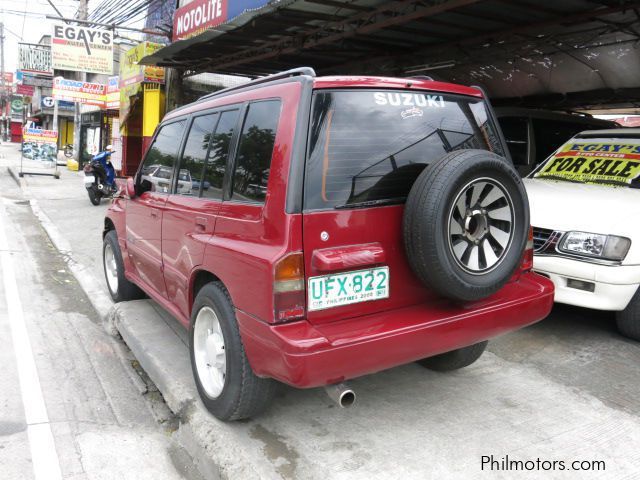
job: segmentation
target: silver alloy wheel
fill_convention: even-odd
[[[226,356],[225,341],[217,315],[211,307],[204,306],[199,311],[195,319],[193,345],[195,362],[199,380],[207,395],[212,398],[217,398],[224,388],[226,376]]]
[[[112,248],[110,244],[106,243],[105,245],[103,258],[105,274],[110,289],[115,295],[118,290],[118,280],[117,265],[115,256]]]
[[[494,179],[486,178],[480,178],[474,180],[463,187],[457,195],[449,214],[448,236],[449,247],[457,264],[467,272],[475,275],[487,273],[496,268],[506,255],[513,238],[514,210],[511,198],[505,187]]]

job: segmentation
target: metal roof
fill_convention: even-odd
[[[440,80],[485,86],[492,97],[508,98],[510,102],[554,108],[586,107],[604,104],[640,105],[640,53],[636,47],[640,40],[639,1],[623,0],[558,0],[553,2],[530,0],[290,0],[264,1],[262,7],[246,12],[226,23],[190,39],[176,42],[145,58],[144,63],[178,68],[190,74],[206,71],[239,75],[260,76],[302,65],[310,65],[320,74],[361,74],[405,76],[424,73]]]

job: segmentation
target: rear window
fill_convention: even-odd
[[[360,90],[356,91],[321,91],[314,93],[305,183],[305,209],[322,209],[404,201],[415,179],[429,163],[454,150],[474,148],[490,150],[500,155],[504,155],[496,130],[488,115],[486,105],[481,99],[430,92],[388,90]]]

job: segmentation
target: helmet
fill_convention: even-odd
[[[111,151],[113,150],[113,146],[111,145],[107,145],[106,148],[107,151]]]

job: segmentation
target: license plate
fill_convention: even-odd
[[[86,186],[86,184],[90,184],[94,183],[95,179],[95,177],[93,176],[85,176],[83,180],[83,182]]]
[[[376,268],[329,275],[312,277],[308,281],[308,311],[320,310],[339,306],[381,299],[389,297],[389,267],[380,267]]]

